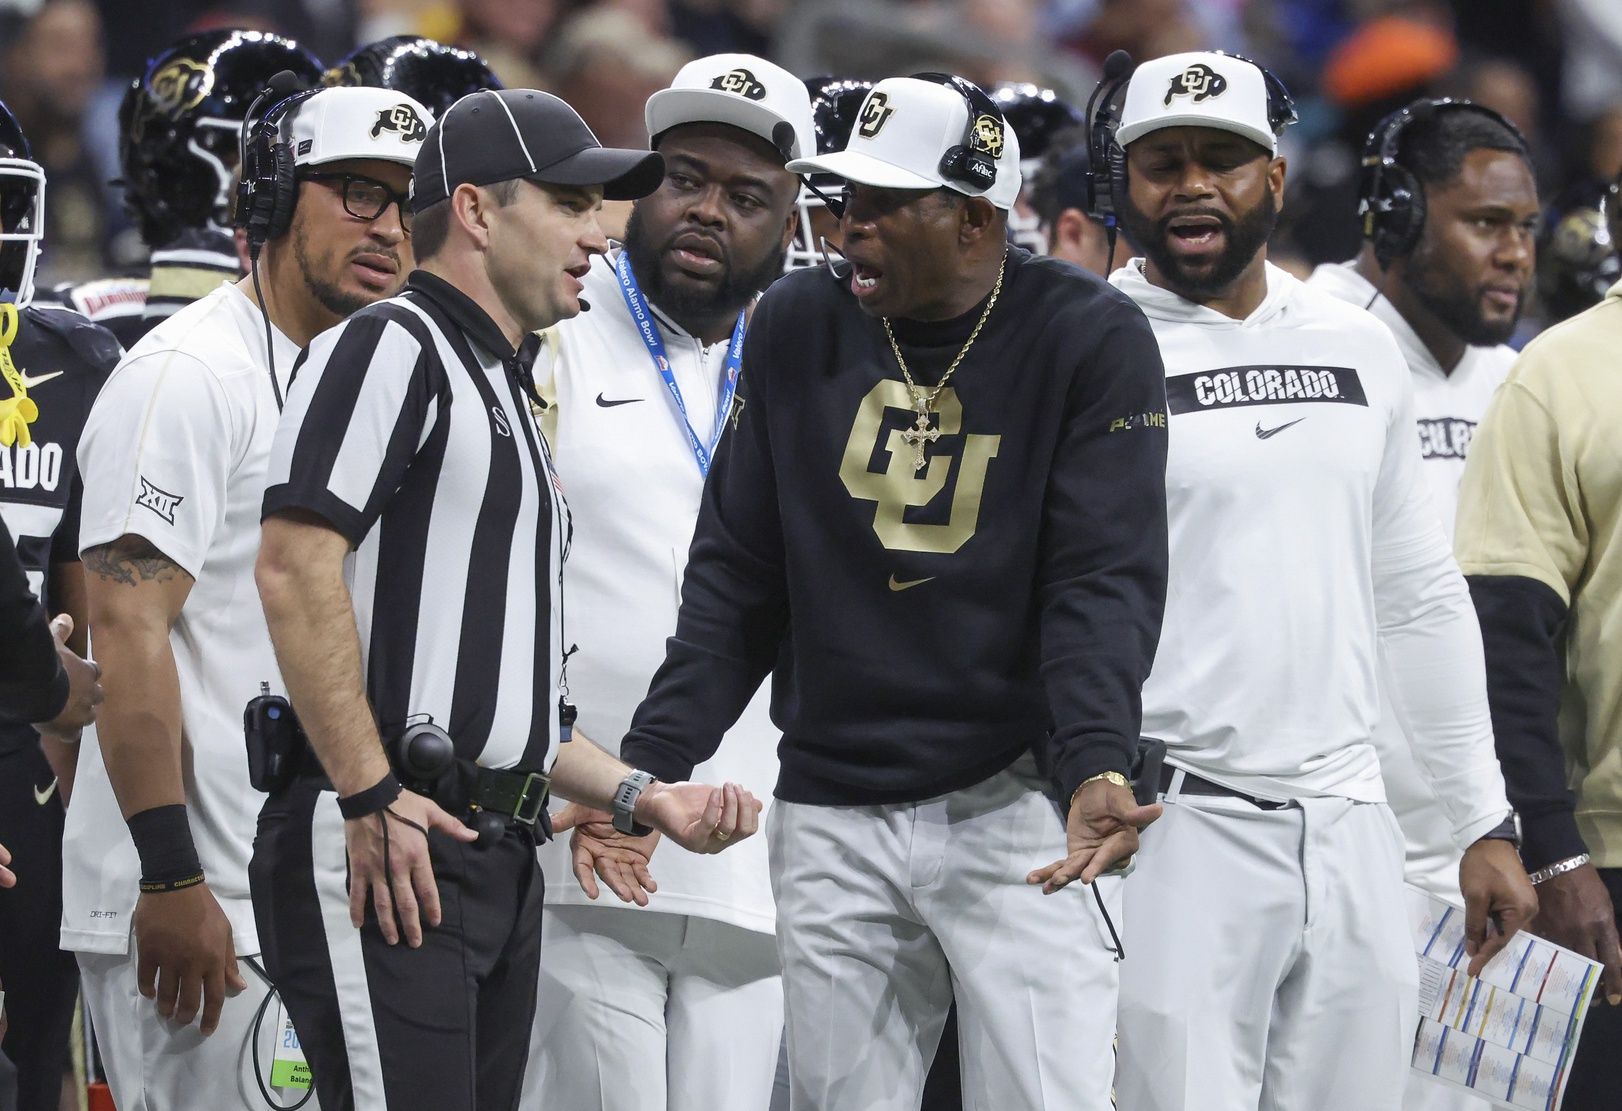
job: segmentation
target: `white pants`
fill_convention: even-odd
[[[774,939],[770,935],[694,916],[602,907],[555,906],[545,909],[541,951],[542,984],[537,1001],[535,1031],[519,1107],[557,1111],[764,1111],[769,1106],[781,1039],[783,1003]]]
[[[1117,1090],[1122,1111],[1393,1111],[1401,1107],[1418,1015],[1417,963],[1410,940],[1402,877],[1402,839],[1388,806],[1330,798],[1301,800],[1284,809],[1268,812],[1239,799],[1168,795],[1164,816],[1145,832],[1136,870],[1126,885]]]
[[[207,1038],[200,1034],[197,1019],[184,1028],[159,1016],[153,1001],[141,996],[137,987],[137,959],[133,939],[129,955],[77,953],[83,994],[114,1101],[120,1111],[179,1111],[194,1108],[216,1111],[267,1111],[257,1086],[250,1043],[255,1016],[269,989],[263,980],[239,958],[239,971],[249,987],[233,998],[226,998],[217,1030]],[[278,1036],[277,1003],[272,1001],[258,1030],[257,1049],[264,1080],[269,1083],[275,1042]],[[304,1089],[269,1089],[282,1104],[297,1103]],[[319,1111],[313,1094],[303,1111]]]
[[[1091,891],[1079,884],[1049,897],[1024,882],[1029,871],[1063,857],[1066,837],[1057,810],[1044,796],[1031,759],[1027,758],[975,787],[916,804],[837,807],[776,802],[770,813],[768,837],[785,987],[791,1106],[797,1111],[916,1111],[952,996],[958,1004],[964,1111],[1100,1111],[1108,1108],[1118,971]]]

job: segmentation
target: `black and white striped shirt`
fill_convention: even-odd
[[[556,753],[562,640],[558,585],[570,526],[567,509],[526,392],[529,368],[485,312],[457,289],[430,273],[415,271],[401,296],[369,306],[314,340],[299,361],[272,452],[263,515],[295,509],[313,512],[347,538],[355,549],[345,566],[360,635],[369,698],[385,738],[414,715],[429,715],[454,738],[459,754],[489,767],[545,770]]]

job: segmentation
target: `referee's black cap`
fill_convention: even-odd
[[[411,206],[416,213],[447,198],[459,184],[488,185],[522,178],[549,185],[602,186],[605,200],[631,200],[650,194],[662,183],[663,158],[651,151],[604,148],[574,109],[558,97],[535,89],[483,90],[458,99],[429,129],[414,168]]]

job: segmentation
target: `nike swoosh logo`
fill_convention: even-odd
[[[1304,417],[1286,423],[1271,429],[1264,430],[1258,420],[1255,430],[1255,434],[1258,439],[1265,440],[1294,425],[1305,419]]]
[[[646,400],[641,398],[614,399],[614,400],[607,399],[601,392],[596,399],[596,404],[601,407],[613,407]]]
[[[36,787],[33,788],[33,794],[37,805],[42,806],[46,805],[55,793],[58,785],[58,781],[54,777],[52,781],[43,791]]]
[[[30,389],[63,375],[64,371],[55,371],[36,376],[30,376],[25,372],[20,375],[25,387]]]
[[[892,574],[887,585],[891,591],[897,592],[909,589],[913,587],[933,580],[934,576],[904,582],[900,581]]]

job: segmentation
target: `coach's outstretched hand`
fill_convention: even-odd
[[[1488,961],[1502,949],[1518,930],[1526,926],[1538,912],[1538,897],[1528,878],[1513,844],[1507,840],[1483,838],[1474,842],[1464,854],[1460,866],[1460,883],[1465,902],[1465,945],[1471,958],[1467,970],[1469,976],[1477,976]]]
[[[385,810],[344,822],[350,874],[349,889],[351,922],[357,929],[363,925],[368,899],[372,902],[382,937],[391,946],[403,936],[412,949],[422,945],[423,926],[436,927],[441,923],[441,904],[430,855],[428,831],[433,829],[463,843],[475,841],[478,833],[429,799],[411,791],[403,791]]]
[[[1067,820],[1067,858],[1028,874],[1026,883],[1043,886],[1043,894],[1054,894],[1078,878],[1084,883],[1090,883],[1099,876],[1125,865],[1139,849],[1139,831],[1158,818],[1162,812],[1161,804],[1138,805],[1130,789],[1100,778],[1086,784],[1076,793]]]
[[[658,885],[647,866],[663,834],[694,853],[717,853],[757,832],[762,803],[736,783],[715,787],[696,783],[654,784],[639,798],[635,817],[655,830],[644,837],[629,837],[613,827],[610,813],[572,803],[552,816],[554,834],[572,830],[571,849],[573,874],[588,897],[596,900],[600,892],[598,878],[623,901],[645,906]]]

